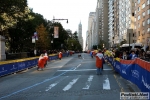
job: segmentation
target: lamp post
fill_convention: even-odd
[[[57,19],[53,18],[53,22],[54,34],[52,34],[53,40],[50,42],[53,43],[54,46],[54,38],[58,38],[58,33],[59,27],[54,27],[54,24],[55,20],[67,20],[66,24],[67,22],[68,24],[68,19]],[[61,44],[61,49],[63,46],[63,44]]]
[[[52,33],[52,38],[51,42],[52,46],[52,50],[53,50],[53,46],[54,40],[53,35]]]
[[[32,43],[35,43],[34,48],[34,55],[36,56],[37,53],[36,48],[36,40],[38,40],[37,32],[34,32],[34,36],[32,36]]]
[[[129,54],[130,52],[130,32],[129,34]]]

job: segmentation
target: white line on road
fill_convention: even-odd
[[[76,70],[81,64],[78,65],[78,66],[73,69]]]
[[[45,91],[48,91],[54,87],[60,82],[67,77],[69,77],[67,76],[65,77],[64,77],[54,83],[50,85],[49,86]]]
[[[76,83],[79,78],[75,78],[77,79],[73,79],[67,86],[63,88],[63,91],[67,91],[68,90]]]
[[[104,75],[103,88],[103,89],[110,90],[110,84],[109,79],[107,75]]]
[[[111,69],[102,69],[105,70],[113,70]]]
[[[59,71],[69,71],[67,72],[72,71],[87,71],[94,70],[98,70],[96,69],[82,69],[78,70],[72,69],[74,70],[56,70]],[[102,69],[105,70],[113,70],[111,69]]]
[[[94,76],[92,75],[90,75],[87,82],[86,81],[86,86],[81,89],[89,89],[90,86]]]

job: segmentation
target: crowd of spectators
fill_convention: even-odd
[[[115,59],[117,57],[123,59],[130,60],[135,58],[139,58],[147,61],[150,61],[150,51],[145,51],[142,49],[138,48],[134,48],[134,49],[129,50],[131,51],[125,50],[119,50],[117,49],[113,50],[115,53]]]

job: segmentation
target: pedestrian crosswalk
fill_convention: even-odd
[[[53,81],[51,81],[47,83],[46,83],[45,87],[46,85],[45,90],[46,92],[51,91],[56,91],[54,90],[63,91],[67,91],[76,89],[81,90],[95,89],[99,89],[110,90],[111,88],[109,79],[108,75],[77,75],[75,76],[61,76]]]
[[[85,85],[86,86],[81,89],[89,89],[90,86],[94,76],[92,75],[90,75]]]

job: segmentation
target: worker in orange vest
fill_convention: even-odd
[[[45,63],[44,54],[41,54],[38,61],[38,66],[37,70],[39,70],[39,67],[42,71],[43,70]]]
[[[99,51],[96,55],[96,63],[97,71],[97,75],[102,74],[102,70],[103,62],[103,55],[101,50],[99,50]]]
[[[58,55],[58,57],[61,61],[62,56],[62,52],[60,51]]]

